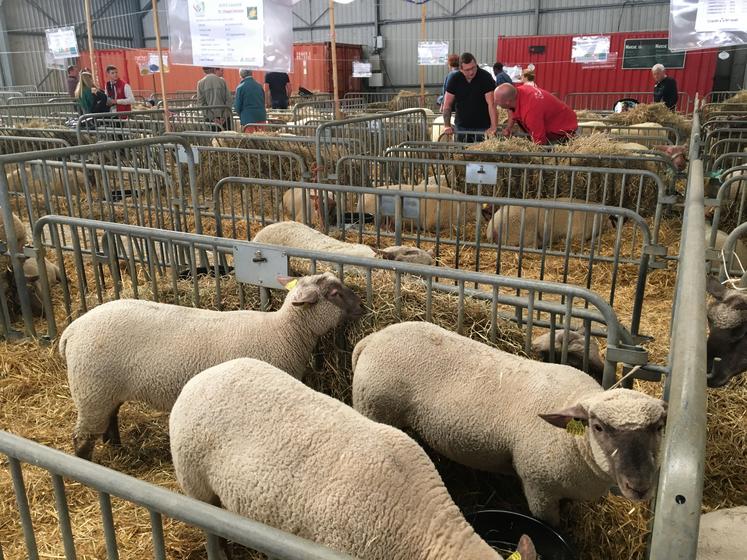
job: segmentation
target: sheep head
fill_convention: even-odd
[[[539,415],[546,421],[563,429],[575,428],[576,434],[588,438],[595,462],[614,479],[625,497],[635,500],[648,500],[652,494],[658,470],[658,457],[663,429],[666,421],[667,407],[665,402],[636,391],[625,389],[614,389],[595,394],[572,407],[554,413]]]
[[[707,283],[707,290],[714,300],[708,304],[707,315],[709,326],[709,333],[707,343],[707,368],[708,372],[707,381],[708,386],[714,388],[725,386],[731,378],[738,375],[747,370],[747,294],[738,290],[726,287],[713,277],[709,277]]]

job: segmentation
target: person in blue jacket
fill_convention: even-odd
[[[241,81],[236,90],[234,105],[234,109],[239,116],[242,127],[251,124],[266,122],[267,116],[265,106],[265,96],[263,86],[254,80],[251,69],[242,69],[240,72]]]

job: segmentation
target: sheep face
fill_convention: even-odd
[[[381,249],[375,249],[377,254],[381,256],[383,259],[425,265],[434,265],[433,252],[424,250],[416,247],[394,246]]]
[[[583,331],[568,331],[567,335],[568,339],[567,356],[566,364],[570,366],[583,371],[585,344],[585,336]],[[588,374],[601,384],[604,370],[604,362],[601,357],[596,340],[592,336],[589,343]],[[532,342],[532,350],[538,354],[543,362],[550,362],[550,332],[535,338]],[[559,363],[562,356],[562,346],[567,333],[563,330],[557,330],[555,334],[554,362]]]
[[[707,315],[709,326],[709,333],[707,343],[707,366],[708,372],[707,381],[708,387],[717,388],[726,385],[731,378],[740,374],[747,369],[747,294],[721,285],[715,278],[709,277],[707,284],[707,291],[715,300],[708,305]],[[715,358],[719,358],[720,362],[713,363]]]
[[[566,428],[574,420],[584,426],[583,432],[588,439],[595,462],[614,479],[625,497],[634,500],[648,500],[652,494],[658,469],[658,457],[662,434],[666,419],[666,402],[638,392],[625,389],[615,389],[597,394],[583,403],[556,413],[540,416],[555,426]]]
[[[294,307],[309,308],[313,306],[323,306],[329,311],[319,314],[327,319],[319,325],[320,335],[342,322],[357,319],[366,312],[358,295],[340,281],[337,277],[330,273],[316,275],[297,278],[283,277],[277,278],[287,289],[290,285],[290,291],[286,299],[284,306],[289,303]],[[296,283],[292,284],[295,279]]]

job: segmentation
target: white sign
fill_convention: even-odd
[[[418,42],[418,65],[434,65],[441,66],[446,64],[449,52],[449,42],[427,42]]]
[[[610,36],[581,36],[573,38],[571,58],[573,62],[589,64],[590,63],[603,63],[607,61],[610,49]]]
[[[518,65],[514,66],[504,66],[503,71],[506,72],[513,82],[520,82],[521,80],[523,68]]]
[[[359,62],[353,61],[353,77],[360,78],[370,78],[372,74],[372,67],[371,63],[363,62]]]
[[[699,0],[698,3],[695,27],[695,32],[741,31],[744,31],[747,26],[747,0]]]
[[[45,55],[46,69],[63,70],[67,69],[65,63],[54,58],[53,54],[49,51],[46,51]]]
[[[264,31],[263,0],[189,0],[189,21],[192,44],[193,65],[218,67],[223,66],[232,67],[262,67],[264,62]]]
[[[55,59],[59,59],[74,58],[79,56],[77,41],[75,33],[75,28],[71,26],[62,28],[50,29],[46,29],[46,37],[48,49],[52,54]]]

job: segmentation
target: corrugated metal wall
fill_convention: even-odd
[[[427,4],[427,40],[449,40],[452,52],[470,51],[483,63],[493,63],[498,35],[510,36],[657,30],[666,29],[668,25],[669,2],[665,0],[638,0],[634,2],[598,0],[434,0]],[[413,86],[418,83],[418,68],[416,62],[416,45],[420,38],[420,6],[401,0],[357,0],[349,5],[336,4],[337,38],[339,42],[364,45],[364,53],[372,50],[377,21],[385,43],[382,57],[386,85],[394,87]],[[58,25],[50,20],[82,22],[82,0],[4,0],[5,23],[9,30],[33,29],[42,36],[25,36],[19,31],[9,34],[13,51],[39,51],[43,49],[43,29]],[[133,18],[122,15],[143,10],[141,21],[147,47],[155,46],[149,0],[92,0],[96,10],[107,7],[106,17],[95,24],[98,47],[139,46],[132,26]],[[294,6],[295,40],[299,42],[321,42],[329,39],[328,0],[302,0]],[[16,83],[38,82],[47,74],[42,53],[13,55]],[[426,83],[439,86],[444,74],[444,68],[430,66],[426,71]],[[160,1],[161,34],[167,46],[167,18],[164,1]],[[42,14],[33,4],[42,8],[51,18]]]
[[[44,29],[75,25],[80,49],[86,48],[86,34],[82,0],[4,0],[0,9],[7,35],[14,84],[33,84],[45,91],[62,91],[66,90],[65,73],[58,70],[49,71],[46,66],[45,55],[46,45]],[[139,15],[133,13],[139,10],[139,0],[91,0],[94,17],[94,35],[96,48],[132,47],[137,37],[142,37]]]

